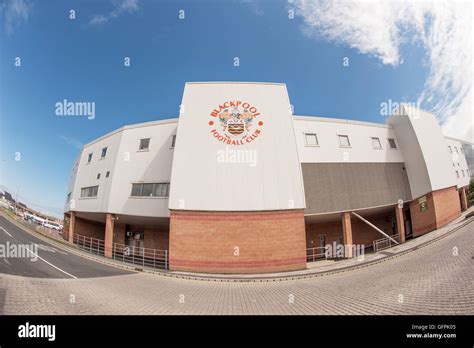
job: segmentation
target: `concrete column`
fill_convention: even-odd
[[[351,219],[350,212],[345,212],[340,216],[342,216],[343,238],[344,247],[345,246],[350,246],[345,248],[346,253],[345,256],[347,258],[352,258],[353,256],[352,250],[353,241],[352,234]]]
[[[396,212],[396,220],[397,230],[400,244],[405,242],[405,228],[404,221],[403,208],[402,208],[398,206],[395,208]]]
[[[70,213],[69,229],[68,234],[68,241],[71,243],[75,242],[74,241],[75,225],[76,217],[76,212],[72,211]]]
[[[468,206],[467,197],[467,189],[468,188],[464,187],[462,188],[461,189],[461,210],[463,211],[467,210]]]
[[[113,245],[113,241],[114,221],[114,215],[109,213],[106,216],[105,237],[104,256],[107,257],[112,258]]]

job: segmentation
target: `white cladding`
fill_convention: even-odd
[[[403,162],[403,158],[398,145],[398,140],[393,130],[388,125],[364,122],[316,117],[295,116],[294,121],[295,132],[298,148],[300,161],[303,163],[319,163],[324,162],[328,163],[347,162]],[[338,135],[347,135],[350,143],[350,147],[344,147],[340,145],[339,139]],[[316,135],[318,143],[315,145],[306,141],[306,136],[312,137],[313,133]],[[390,146],[389,139],[393,139],[395,145],[395,149]],[[380,148],[373,145],[379,143],[372,138],[377,138],[380,143]]]
[[[101,137],[84,146],[73,166],[68,191],[71,200],[65,205],[65,211],[97,212],[150,217],[169,217],[169,209],[211,211],[243,211],[280,210],[304,208],[305,203],[301,163],[374,162],[390,162],[405,163],[413,200],[432,191],[454,186],[463,187],[469,184],[468,164],[461,141],[443,136],[434,115],[422,110],[403,105],[400,115],[391,115],[387,125],[356,121],[291,115],[289,100],[285,84],[253,83],[187,83],[184,91],[180,119],[165,120],[126,126]],[[230,101],[246,103],[255,108],[248,135],[258,135],[239,145],[229,145],[217,139],[211,131],[215,130],[224,135],[219,118],[210,115],[221,106],[230,106]],[[171,183],[170,197],[131,197],[132,183]],[[82,187],[99,186],[97,197],[89,198],[80,197]],[[348,135],[350,147],[340,146],[338,135]],[[139,150],[140,139],[150,138],[148,150]],[[306,134],[316,134],[317,143],[307,141]],[[374,145],[373,138],[379,138],[381,149]],[[101,152],[106,146],[108,154],[101,159]],[[389,138],[394,140],[396,148],[391,148]],[[172,148],[172,139],[176,134],[176,145]],[[87,162],[90,152],[93,160]]]
[[[446,136],[446,142],[448,147],[448,151],[451,157],[452,165],[452,170],[455,174],[456,179],[458,188],[463,187],[469,185],[471,172],[470,173],[466,159],[463,146],[461,141]]]
[[[296,209],[305,207],[304,193],[300,161],[299,161],[288,94],[284,84],[251,83],[187,83],[185,87],[178,127],[171,179],[172,183],[169,204],[169,209],[212,211],[254,211]],[[256,109],[250,132],[260,131],[257,137],[248,143],[246,139],[242,145],[228,145],[217,139],[213,134],[213,130],[223,133],[219,119],[210,114],[220,106],[230,106],[230,102],[250,103],[248,104]],[[211,126],[208,121],[214,121]],[[233,110],[231,105],[229,112]]]
[[[173,156],[172,136],[176,134],[177,120],[173,120],[159,121],[127,126],[106,135],[84,146],[78,162],[76,171],[71,178],[71,202],[66,205],[65,211],[73,210],[87,212],[109,212],[119,214],[153,217],[169,217],[168,198],[158,197],[131,197],[132,183],[169,183],[171,178],[171,164]],[[81,188],[99,185],[97,197],[89,198],[81,197]],[[144,151],[139,149],[140,139],[150,138],[149,149]],[[101,159],[101,151],[107,146],[107,152],[105,157]],[[92,152],[92,160],[88,164],[88,156]]]
[[[404,159],[413,199],[420,197],[429,192],[457,185],[455,174],[452,169],[452,163],[446,140],[442,133],[437,121],[434,115],[423,110],[411,107],[403,103],[399,112],[389,117],[388,122],[394,130],[397,136]]]

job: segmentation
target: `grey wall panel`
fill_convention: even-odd
[[[400,199],[411,200],[411,196],[408,178],[403,163],[302,163],[306,204],[305,214],[311,214],[350,210],[396,203]]]

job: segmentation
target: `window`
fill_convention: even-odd
[[[305,133],[305,142],[306,146],[318,146],[318,139],[316,134],[314,133]]]
[[[141,196],[153,196],[154,192],[154,184],[146,183],[144,184],[142,184],[142,191]]]
[[[88,154],[88,159],[87,163],[90,163],[92,159],[93,153],[89,153],[91,154]]]
[[[107,151],[107,147],[106,147],[102,149],[101,158],[102,158],[106,157]]]
[[[463,169],[462,172],[462,176],[465,177],[465,173]]]
[[[454,152],[452,151],[452,147],[450,146],[448,146],[450,153]]]
[[[159,184],[155,184],[155,188],[154,192],[155,196],[160,197],[168,197],[169,195],[169,190],[170,186],[169,183],[157,183]]]
[[[142,188],[142,184],[132,184],[132,189],[131,196],[141,196]]]
[[[172,135],[171,149],[172,148],[176,147],[175,146],[176,139],[176,135]]]
[[[67,203],[69,203],[71,199],[71,192],[67,194]]]
[[[140,139],[139,151],[140,150],[148,150],[149,148],[150,138],[143,138],[145,139]]]
[[[99,172],[97,175],[97,179],[100,179],[101,174]]]
[[[457,178],[461,177],[460,176],[458,171],[456,171]]]
[[[463,148],[461,146],[460,148],[461,154],[464,154]]]
[[[133,183],[132,186],[131,197],[169,197],[169,191],[170,183]]]
[[[395,140],[391,138],[388,139],[388,140],[390,148],[392,149],[396,149],[397,148],[396,145]]]
[[[340,146],[341,147],[350,147],[350,143],[349,139],[347,135],[338,135]]]
[[[457,146],[456,148],[455,146],[454,148],[457,154],[458,152],[459,154],[458,150]]]
[[[372,145],[374,149],[382,149],[381,143],[379,138],[377,137],[373,137],[371,138],[372,140]]]
[[[81,189],[81,198],[93,197],[97,197],[98,191],[98,186],[93,186],[89,187],[85,187]]]
[[[110,174],[110,171],[107,171],[106,174],[106,178],[108,178]]]

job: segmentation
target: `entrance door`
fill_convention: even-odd
[[[326,247],[325,239],[325,235],[320,235],[319,238],[319,248],[321,249],[318,249],[317,254],[319,254],[319,257],[325,257],[325,245]]]
[[[405,238],[407,239],[412,238],[412,228],[411,219],[411,215],[409,207],[405,211]]]
[[[133,252],[134,256],[143,256],[144,254],[144,248],[143,250],[144,244],[144,233],[142,232],[133,232],[129,238],[128,241],[128,245],[130,249],[130,253],[132,254]]]

